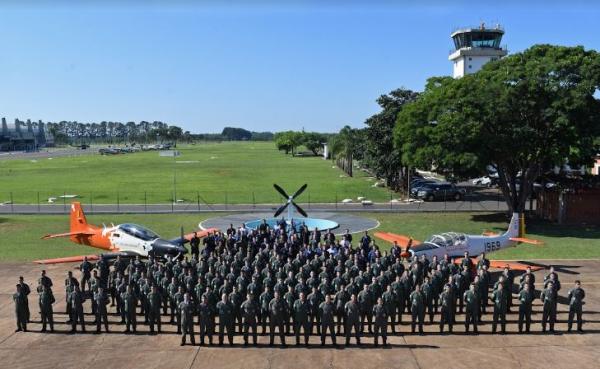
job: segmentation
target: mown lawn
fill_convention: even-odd
[[[372,187],[372,179],[366,178],[364,172],[356,171],[354,178],[349,178],[329,161],[324,160],[320,157],[292,157],[276,150],[274,142],[225,142],[221,143],[201,143],[194,145],[180,145],[177,149],[182,153],[178,158],[160,157],[157,151],[140,152],[122,155],[104,156],[93,154],[74,157],[61,157],[30,160],[0,160],[0,202],[12,201],[17,204],[30,203],[47,203],[49,197],[57,197],[63,195],[78,195],[83,203],[171,203],[176,186],[176,199],[188,203],[224,204],[279,203],[281,198],[272,188],[273,183],[278,183],[291,194],[305,182],[310,186],[299,199],[300,203],[323,202],[332,203],[347,198],[355,198],[362,196],[374,201],[390,201],[388,190]]]
[[[95,250],[74,244],[65,239],[41,240],[42,235],[68,231],[68,217],[64,215],[14,215],[0,217],[0,261],[23,261],[93,253]],[[600,258],[600,227],[576,226],[560,226],[538,221],[529,221],[527,227],[528,237],[545,241],[545,246],[522,245],[490,255],[491,258],[520,260],[537,259],[585,259]],[[415,213],[409,214],[363,213],[361,215],[379,220],[381,224],[380,230],[410,235],[416,239],[422,240],[435,233],[451,231],[479,234],[484,230],[502,231],[506,228],[508,219],[504,214],[492,213]],[[195,214],[96,215],[88,216],[88,221],[94,224],[132,222],[146,225],[166,238],[178,237],[181,225],[188,232],[196,228],[199,222],[216,214],[202,213]]]

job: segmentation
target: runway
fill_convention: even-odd
[[[57,333],[51,334],[39,333],[40,325],[35,322],[29,325],[31,332],[15,333],[14,308],[12,294],[19,275],[23,275],[32,288],[29,301],[33,321],[39,320],[35,288],[42,266],[26,263],[0,263],[0,363],[7,368],[126,368],[276,368],[294,369],[335,368],[518,368],[597,368],[600,360],[600,261],[594,260],[557,261],[541,260],[540,264],[556,266],[562,285],[556,335],[540,333],[541,308],[539,299],[535,301],[532,334],[522,335],[516,334],[516,308],[509,314],[508,335],[491,335],[491,315],[488,311],[479,335],[464,335],[463,315],[458,315],[454,335],[439,335],[437,325],[426,325],[426,336],[410,335],[409,317],[405,314],[401,334],[390,336],[390,348],[374,348],[372,336],[363,337],[363,346],[337,349],[330,346],[322,348],[316,335],[311,337],[310,348],[290,346],[286,348],[267,346],[269,336],[259,336],[259,347],[243,348],[241,336],[236,336],[234,347],[221,347],[179,346],[180,339],[173,326],[164,323],[163,328],[167,333],[154,336],[148,335],[148,326],[138,325],[138,335],[125,335],[116,315],[109,316],[112,333],[92,334],[96,326],[89,325],[87,334],[66,335],[69,328],[66,324],[63,282],[67,271],[75,265],[60,265],[46,266],[47,273],[54,281],[56,300],[54,307]],[[567,307],[565,303],[567,292],[575,279],[580,279],[586,292],[586,302],[584,306],[585,334],[566,334]],[[537,271],[537,280],[541,281],[545,271]],[[84,306],[86,312],[90,312],[90,305],[87,301]],[[288,344],[294,341],[293,336],[287,336]],[[93,318],[89,315],[85,318],[91,322]]]

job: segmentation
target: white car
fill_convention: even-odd
[[[492,185],[492,179],[488,176],[482,176],[484,177],[477,178],[472,180],[472,184],[475,185],[488,186],[488,187]]]

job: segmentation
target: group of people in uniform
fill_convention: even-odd
[[[148,325],[151,333],[161,333],[163,321],[176,325],[183,346],[189,339],[193,345],[199,332],[200,345],[214,343],[215,337],[222,346],[226,338],[231,346],[235,334],[243,335],[244,345],[257,344],[258,331],[269,336],[270,345],[274,344],[276,335],[284,346],[287,336],[293,334],[296,344],[308,345],[310,336],[316,332],[325,346],[327,335],[335,346],[340,335],[348,346],[353,336],[358,345],[366,329],[373,335],[375,347],[379,345],[379,338],[385,346],[389,332],[395,333],[405,316],[410,316],[411,333],[424,334],[423,327],[427,319],[431,325],[437,319],[440,333],[453,332],[457,313],[464,313],[464,331],[477,333],[491,301],[493,314],[492,332],[506,333],[506,318],[514,303],[515,273],[507,266],[494,283],[484,253],[475,261],[466,253],[459,264],[446,256],[441,259],[421,257],[402,258],[402,250],[395,244],[390,251],[381,251],[366,231],[355,247],[349,231],[338,238],[330,231],[309,230],[305,226],[291,227],[283,222],[273,229],[264,222],[255,230],[231,226],[224,232],[215,232],[201,240],[195,236],[191,241],[192,258],[167,258],[163,261],[151,256],[145,262],[138,257],[129,259],[117,257],[112,264],[102,258],[94,265],[85,258],[79,267],[80,280],[69,271],[64,282],[66,308],[72,332],[85,331],[84,302],[90,301],[97,332],[108,331],[108,308],[113,306],[127,332],[137,332],[138,318]],[[554,332],[561,281],[552,267],[545,277],[539,298],[542,303],[542,331]],[[518,280],[518,332],[530,332],[532,305],[537,296],[534,275],[529,268]],[[43,270],[37,285],[42,331],[54,331],[52,281]],[[14,297],[18,331],[26,331],[30,316],[28,297],[31,288],[20,278]],[[578,331],[582,332],[582,305],[586,294],[577,280],[567,296],[569,310],[568,329],[570,332],[575,318]]]

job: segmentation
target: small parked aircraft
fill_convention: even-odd
[[[75,201],[71,204],[70,219],[70,232],[66,233],[46,235],[41,239],[49,239],[63,237],[68,237],[72,242],[101,249],[109,252],[101,255],[104,258],[112,258],[118,256],[127,257],[138,256],[145,257],[152,256],[161,257],[172,256],[177,257],[187,252],[184,244],[190,241],[194,233],[183,235],[183,229],[181,236],[175,239],[169,240],[162,239],[159,235],[147,228],[140,225],[130,223],[99,227],[88,223],[80,203]],[[100,255],[87,255],[34,261],[41,264],[49,264],[82,261],[86,256],[88,260],[98,260]],[[196,232],[198,237],[204,237],[218,229],[212,228]]]
[[[466,251],[472,259],[484,253],[488,253],[515,246],[520,243],[524,243],[538,245],[543,245],[541,241],[520,237],[520,219],[518,213],[513,213],[508,230],[502,234],[498,234],[490,232],[486,232],[482,235],[470,235],[462,233],[450,232],[433,235],[427,240],[423,242],[412,239],[411,237],[384,232],[376,232],[375,236],[381,239],[392,243],[402,248],[401,256],[405,258],[424,255],[430,260],[434,255],[441,259],[447,254],[450,258],[463,258]],[[508,264],[511,269],[520,270],[525,270],[528,265],[496,260],[492,260],[489,265],[492,267],[504,268]],[[541,269],[540,267],[531,266],[532,270]]]

